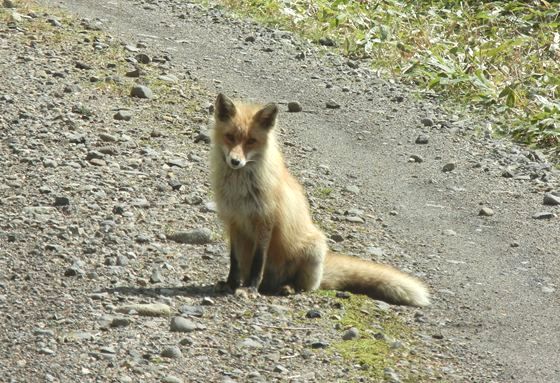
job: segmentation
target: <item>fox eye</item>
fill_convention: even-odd
[[[256,143],[257,141],[257,140],[253,138],[249,138],[247,141],[248,146],[249,145],[252,145]]]
[[[235,142],[235,136],[233,134],[229,133],[225,134],[225,137],[228,142]]]

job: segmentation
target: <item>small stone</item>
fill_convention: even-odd
[[[400,383],[401,381],[398,375],[392,368],[388,367],[384,369],[384,378],[386,382],[391,383]]]
[[[429,140],[429,138],[428,136],[424,134],[419,134],[415,141],[416,144],[428,144]]]
[[[62,206],[68,206],[70,205],[70,201],[68,197],[61,196],[57,196],[56,198],[55,196],[55,202],[54,200],[53,206],[57,206],[61,207]]]
[[[159,317],[171,315],[172,311],[170,306],[160,303],[154,304],[134,304],[122,306],[115,309],[116,312],[129,314],[134,312],[141,316]]]
[[[125,110],[120,110],[112,117],[116,120],[126,121],[130,121],[131,120],[133,115],[132,112]]]
[[[179,311],[182,315],[187,316],[202,317],[204,314],[204,310],[202,306],[183,305],[179,307]]]
[[[334,47],[336,44],[336,42],[332,39],[329,37],[323,37],[318,40],[319,44],[325,46]]]
[[[426,127],[430,127],[434,125],[434,123],[432,119],[430,118],[424,117],[426,118],[422,118],[421,121],[422,125],[424,125]]]
[[[203,297],[201,304],[204,306],[213,306],[215,304],[214,300],[213,300],[209,297]]]
[[[555,206],[560,205],[560,196],[555,195],[552,193],[546,193],[543,198],[543,203],[544,205]]]
[[[346,185],[343,190],[347,192],[349,192],[355,194],[359,194],[360,192],[360,190],[358,186],[352,185]]]
[[[554,292],[555,290],[555,288],[548,286],[543,286],[541,289],[542,292],[546,294],[550,294]]]
[[[362,217],[356,216],[345,216],[344,219],[349,222],[356,223],[365,223],[365,221]]]
[[[105,161],[101,159],[94,158],[89,161],[89,163],[95,166],[98,166],[102,167],[107,165],[106,161]]]
[[[166,358],[177,359],[182,357],[182,353],[180,349],[176,346],[172,346],[172,347],[165,348],[161,353],[161,357]]]
[[[183,383],[183,380],[177,377],[169,375],[170,376],[163,377],[161,381],[163,383]]]
[[[243,348],[261,348],[263,347],[262,343],[258,341],[251,338],[247,338],[245,339],[239,343],[238,342],[238,347]]]
[[[310,309],[306,314],[306,318],[315,319],[315,318],[319,318],[321,317],[321,313],[320,311],[315,309]]]
[[[178,243],[189,244],[195,244],[199,245],[211,243],[212,241],[212,233],[210,229],[204,228],[200,228],[189,231],[179,232],[172,233],[167,236],[168,239]]]
[[[247,36],[245,39],[245,42],[255,42],[255,40],[256,40],[254,36],[250,35],[251,36]]]
[[[535,219],[550,219],[555,217],[554,213],[546,211],[542,211],[544,212],[539,212],[533,215],[532,218]]]
[[[340,104],[335,101],[331,99],[332,100],[327,101],[326,104],[326,108],[329,109],[338,109],[342,106]]]
[[[456,236],[457,234],[454,230],[450,229],[445,229],[443,233],[448,236]]]
[[[136,78],[140,77],[142,73],[140,69],[139,68],[135,68],[135,69],[125,73],[126,78],[127,77]]]
[[[91,70],[92,68],[92,66],[86,63],[79,61],[75,63],[75,67],[78,69],[85,70]]]
[[[172,319],[170,323],[170,331],[175,332],[181,332],[186,333],[195,331],[198,327],[194,322],[186,318],[178,316],[177,316],[173,318]]]
[[[353,327],[349,329],[342,335],[342,339],[346,341],[351,340],[358,339],[360,336],[359,330],[357,328]]]
[[[152,270],[151,278],[150,276],[150,282],[153,283],[162,283],[164,280],[163,275],[162,277],[161,270],[157,267]]]
[[[445,164],[442,169],[443,172],[450,172],[454,170],[456,166],[455,163],[451,162],[446,164]]]
[[[119,317],[115,318],[113,318],[110,324],[110,327],[115,328],[128,326],[131,322],[131,320],[127,318]]]
[[[324,341],[315,341],[310,344],[311,348],[316,349],[324,349],[329,347],[329,343]]]
[[[338,243],[344,241],[344,237],[341,235],[337,233],[333,234],[332,234],[330,238],[334,241]]]
[[[352,296],[351,295],[349,292],[343,291],[337,291],[336,293],[336,297],[339,298],[344,299],[348,299]]]
[[[299,102],[295,101],[288,103],[288,111],[291,112],[295,113],[300,112],[303,110],[302,106]]]
[[[151,99],[153,98],[153,94],[151,90],[147,87],[142,85],[137,85],[132,88],[130,94],[131,97],[143,98],[146,99]]]
[[[494,213],[493,209],[486,207],[482,207],[484,208],[481,208],[478,214],[480,216],[493,216],[494,214]]]
[[[273,372],[285,374],[286,374],[291,370],[289,370],[285,367],[281,365],[276,365],[273,370]]]
[[[368,255],[376,257],[381,257],[384,255],[384,251],[382,248],[378,247],[371,246],[366,249],[367,256]]]
[[[136,61],[142,64],[148,64],[152,61],[150,57],[146,54],[142,53],[140,53],[135,56]]]
[[[169,179],[168,184],[171,186],[172,190],[176,191],[180,190],[183,185],[178,179],[174,178],[170,180]]]
[[[105,142],[117,142],[118,140],[118,138],[113,135],[106,133],[100,133],[99,136],[100,139]]]
[[[422,163],[424,161],[423,157],[420,156],[415,154],[411,154],[409,158],[409,162],[420,163]]]

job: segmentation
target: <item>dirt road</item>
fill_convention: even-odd
[[[544,193],[560,190],[559,174],[534,152],[501,140],[486,138],[484,123],[462,113],[444,113],[436,104],[418,100],[408,87],[378,79],[368,70],[366,62],[352,62],[284,31],[269,29],[225,16],[220,9],[205,11],[187,2],[175,0],[94,2],[85,0],[42,1],[50,6],[59,5],[79,17],[101,21],[102,28],[120,40],[134,44],[142,41],[152,49],[170,57],[174,68],[190,75],[213,92],[221,91],[234,97],[264,102],[276,101],[287,111],[286,102],[301,102],[303,113],[281,113],[283,139],[303,149],[298,155],[287,156],[288,161],[307,182],[306,188],[315,188],[312,172],[327,172],[325,191],[332,184],[343,188],[338,209],[359,209],[368,226],[380,227],[378,239],[361,238],[359,230],[349,232],[361,241],[357,250],[367,250],[370,257],[400,266],[428,281],[433,293],[433,304],[416,317],[421,332],[434,341],[446,342],[449,352],[442,358],[455,358],[458,371],[448,379],[459,376],[482,382],[560,382],[560,303],[558,285],[560,274],[560,207],[543,205]],[[533,216],[541,212],[552,212],[552,218],[537,219]]]

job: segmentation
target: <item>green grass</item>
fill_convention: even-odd
[[[377,339],[371,334],[381,332],[389,339],[399,340],[404,343],[413,344],[413,332],[393,311],[383,311],[378,308],[375,301],[363,295],[352,295],[347,299],[335,298],[335,291],[320,290],[313,293],[316,295],[330,298],[339,302],[344,307],[342,317],[337,321],[341,329],[356,328],[360,331],[360,338],[348,341],[341,340],[330,345],[329,352],[336,353],[349,362],[359,364],[361,369],[350,372],[349,381],[359,381],[365,377],[378,381],[382,381],[385,367],[394,367],[400,359],[412,360],[412,356],[408,355],[405,350],[393,350],[387,340]],[[419,376],[403,376],[403,381],[418,382]]]
[[[509,135],[529,145],[548,149],[559,158],[560,150],[560,7],[556,1],[455,1],[443,0],[421,1],[375,0],[223,0],[220,2],[241,14],[251,16],[262,22],[295,31],[312,40],[330,36],[337,44],[337,49],[353,59],[367,60],[374,69],[388,77],[396,77],[419,86],[422,91],[456,103],[460,102],[466,109],[492,121],[494,131]]]

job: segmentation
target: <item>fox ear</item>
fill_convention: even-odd
[[[221,93],[219,93],[216,99],[215,104],[215,117],[222,121],[226,121],[234,117],[236,113],[236,109],[234,104],[231,100]]]
[[[273,103],[270,103],[266,105],[254,115],[253,120],[261,127],[266,130],[269,130],[273,128],[275,124],[277,115],[278,113],[278,109],[277,105]]]

